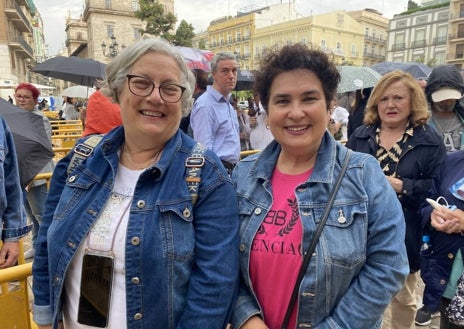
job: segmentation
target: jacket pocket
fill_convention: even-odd
[[[319,242],[323,246],[324,252],[324,259],[332,265],[350,269],[364,263],[366,258],[367,236],[367,213],[365,205],[361,204],[350,204],[334,205],[331,210]],[[316,221],[319,222],[324,210],[323,208],[315,209]]]
[[[98,197],[98,192],[103,190],[101,189],[95,192],[96,194],[89,195],[89,191],[97,182],[94,178],[82,172],[78,172],[67,177],[65,185],[61,194],[60,200],[55,211],[54,216],[54,220],[60,220],[64,218],[77,206],[81,207],[81,213],[85,212],[89,204],[89,196],[93,199]],[[84,201],[85,198],[88,201]]]
[[[195,241],[195,232],[193,216],[190,202],[181,202],[177,203],[165,204],[158,205],[160,213],[160,226],[162,238],[163,257],[165,257],[179,261],[184,262],[190,261],[194,257]]]

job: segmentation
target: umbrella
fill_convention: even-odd
[[[370,67],[382,75],[388,72],[396,70],[401,70],[409,73],[417,79],[426,78],[432,72],[432,68],[422,63],[416,62],[382,62],[373,65]]]
[[[381,76],[378,72],[368,67],[344,66],[338,66],[341,78],[338,88],[337,92],[341,93],[353,91],[360,89],[374,87]]]
[[[0,98],[0,115],[4,117],[13,135],[18,161],[20,177],[20,182],[22,187],[26,187],[48,162],[53,158],[54,154],[50,140],[45,130],[43,123],[43,117],[13,105],[7,101]]]
[[[213,57],[214,57],[214,53],[210,51],[193,48],[188,47],[176,46],[176,47],[181,54],[185,61],[187,65],[190,69],[195,69],[193,68],[201,69],[207,72],[211,71],[210,70],[210,63]]]
[[[253,86],[254,79],[253,78],[253,72],[248,70],[238,70],[237,75],[237,83],[235,89],[236,91],[251,90]]]
[[[86,99],[96,90],[93,88],[82,86],[72,86],[62,90],[64,91],[60,94],[63,96],[80,98],[84,98]]]
[[[56,56],[45,61],[35,66],[31,71],[46,76],[72,82],[79,85],[88,86],[93,86],[96,79],[103,79],[105,76],[105,71],[106,65],[93,59],[80,58],[75,56],[68,57],[60,56]]]

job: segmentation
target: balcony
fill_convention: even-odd
[[[450,53],[449,55],[448,53],[446,57],[448,61],[457,60],[462,60],[464,58],[464,54],[462,53],[455,53],[457,54]]]
[[[462,41],[463,38],[464,40],[464,32],[459,32],[457,33],[449,34],[448,39],[449,37],[449,42],[455,42]]]
[[[366,58],[380,59],[383,60],[385,59],[385,55],[382,55],[368,52],[364,52],[363,55]]]
[[[392,45],[392,51],[394,51],[405,50],[406,46],[405,48],[405,43],[400,43]]]
[[[10,31],[9,36],[8,44],[10,48],[17,52],[21,52],[28,56],[32,59],[33,57],[33,49],[23,37],[18,33],[11,32]]]
[[[412,41],[411,44],[411,48],[418,48],[425,47],[426,45],[426,40],[415,40],[417,41]]]
[[[460,20],[464,19],[464,12],[453,12],[455,13],[450,13],[450,21],[453,21]]]
[[[21,7],[18,4],[15,0],[5,0],[5,14],[11,21],[14,25],[18,31],[22,32],[31,33],[32,29],[31,25],[29,21],[22,11]]]
[[[446,36],[441,36],[443,37],[437,37],[433,38],[433,45],[439,45],[446,44],[447,38]]]
[[[385,44],[387,40],[376,37],[367,35],[364,36],[366,42],[367,41],[379,43],[381,43]]]

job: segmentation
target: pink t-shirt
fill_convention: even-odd
[[[302,174],[296,175],[286,175],[275,169],[271,181],[274,201],[268,214],[254,238],[250,258],[250,275],[253,289],[263,310],[265,324],[271,329],[277,329],[281,327],[298,273],[302,263],[302,225],[294,191],[299,184],[307,180],[312,173],[312,169]],[[296,328],[296,317],[297,305],[295,305],[288,328]]]

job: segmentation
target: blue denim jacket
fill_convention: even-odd
[[[18,163],[12,134],[4,119],[0,115],[0,240],[5,241],[17,241],[21,237],[27,234],[31,227],[27,225],[23,204],[23,192],[20,185]]]
[[[306,274],[299,289],[297,321],[297,328],[344,328],[369,329],[380,328],[381,317],[392,296],[400,289],[409,270],[404,242],[405,228],[403,213],[395,193],[388,183],[375,158],[369,155],[354,152],[352,156],[346,173]],[[277,142],[273,141],[261,153],[246,158],[240,162],[233,173],[232,180],[235,184],[239,200],[240,222],[240,252],[241,282],[239,294],[232,318],[233,328],[239,328],[250,316],[262,314],[259,303],[251,288],[249,265],[251,248],[253,239],[272,204],[271,176],[281,149]],[[303,249],[307,249],[324,209],[330,192],[340,171],[347,149],[325,132],[311,177],[297,187],[295,191],[303,227]],[[342,211],[346,221],[337,221]]]
[[[166,144],[159,162],[142,173],[137,183],[131,207],[125,248],[126,260],[127,328],[165,329],[170,328],[224,328],[228,320],[235,300],[239,275],[238,231],[239,227],[236,192],[218,158],[209,150],[205,156],[206,162],[202,169],[198,200],[194,207],[185,180],[185,162],[195,144],[191,138],[179,131]],[[90,157],[67,176],[66,171],[70,159],[69,155],[58,163],[52,177],[50,192],[37,242],[33,268],[34,318],[38,324],[53,323],[56,328],[61,309],[63,285],[68,267],[80,244],[101,212],[111,192],[119,161],[118,152],[124,140],[124,127],[118,127],[103,138]]]

